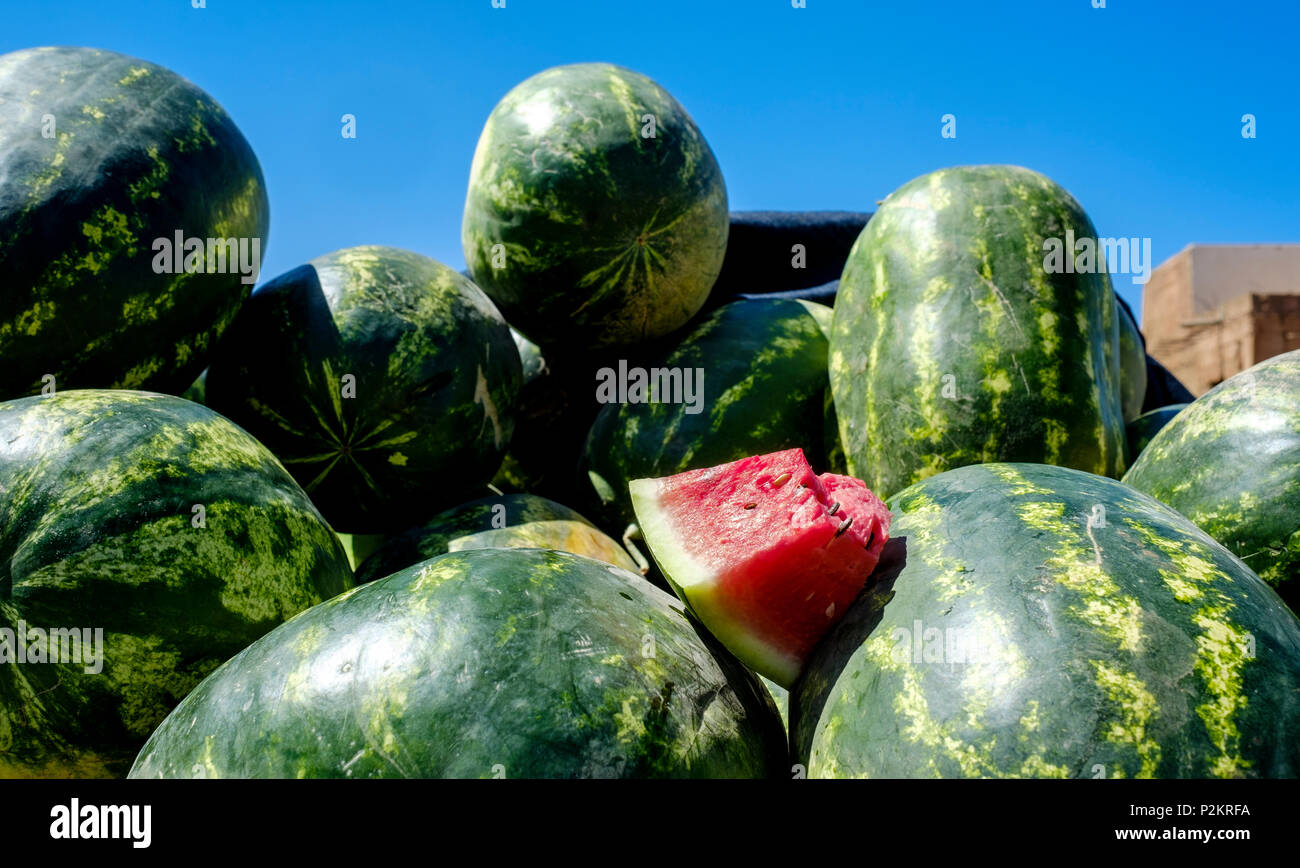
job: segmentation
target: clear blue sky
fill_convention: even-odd
[[[262,277],[266,279],[337,247],[376,242],[414,249],[460,268],[459,224],[472,151],[487,113],[510,87],[546,66],[599,59],[629,66],[657,79],[690,110],[721,161],[733,209],[865,209],[914,176],[951,164],[1015,162],[1051,175],[1080,199],[1102,235],[1151,237],[1157,264],[1191,242],[1300,242],[1300,12],[1296,0],[1107,1],[1107,9],[1093,9],[1090,0],[910,0],[809,0],[804,10],[781,0],[509,0],[503,10],[484,0],[367,3],[210,0],[199,10],[187,0],[65,0],[56,4],[5,0],[0,52],[39,45],[78,44],[112,49],[168,66],[210,92],[230,111],[260,158],[270,191],[273,224]],[[1257,116],[1257,139],[1242,139],[1240,117],[1248,112]],[[940,138],[940,116],[957,115],[957,139]],[[358,139],[339,136],[343,113],[358,117]],[[1141,290],[1119,277],[1119,291],[1136,303]]]

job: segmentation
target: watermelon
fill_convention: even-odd
[[[549,351],[544,353],[540,347],[512,327],[512,333],[522,362],[523,378],[515,407],[515,434],[492,483],[501,491],[539,494],[562,501],[576,502],[575,467],[579,458],[583,439],[595,415],[591,381],[594,369]]]
[[[1024,463],[963,467],[925,480],[890,498],[895,524],[871,586],[819,646],[791,696],[792,747],[810,777],[1293,777],[1300,773],[1300,622],[1246,565],[1175,511],[1117,481],[1067,468]]]
[[[1130,461],[1135,461],[1157,433],[1189,404],[1181,403],[1158,408],[1145,412],[1126,425]]]
[[[847,460],[839,434],[838,418],[835,409],[832,391],[828,385],[824,393],[823,404],[823,449],[826,469],[830,472],[847,475]]]
[[[206,396],[206,378],[207,370],[205,368],[190,386],[180,393],[180,397],[195,403],[204,404]]]
[[[776,706],[784,727],[788,727],[788,719],[789,691],[785,688],[767,678],[760,676],[760,679],[770,694]]]
[[[0,300],[0,400],[62,389],[98,388],[149,389],[178,394],[195,379],[213,345],[249,293],[267,241],[269,214],[267,193],[258,161],[233,121],[211,97],[185,79],[155,64],[100,49],[63,47],[29,49],[0,56],[0,270],[6,287]]]
[[[389,535],[381,534],[336,534],[347,555],[349,563],[353,570],[368,557],[388,540]]]
[[[261,286],[241,311],[212,359],[206,380],[206,403],[257,436],[284,462],[333,526],[342,532],[368,534],[404,528],[478,493],[495,473],[512,436],[514,403],[521,384],[521,362],[509,329],[490,300],[463,275],[425,256],[394,248],[366,246],[334,251]]]
[[[880,493],[893,493],[923,478],[963,465],[996,461],[1044,462],[1117,477],[1123,472],[1125,444],[1120,382],[1119,317],[1104,263],[1088,272],[1063,273],[1050,273],[1048,255],[1052,241],[1097,236],[1087,215],[1066,191],[1041,174],[1013,166],[970,166],[937,171],[909,182],[886,198],[855,244],[846,264],[834,308],[829,359],[830,381],[849,473]]]
[[[175,397],[134,391],[72,390],[0,403],[0,662],[0,777],[83,777],[125,774],[138,748],[173,706],[223,661],[289,617],[351,587],[351,571],[338,540],[305,495],[271,453],[242,430],[204,407]],[[102,651],[98,665],[85,659],[87,647],[63,644],[59,662],[52,661],[55,631],[74,630]],[[46,631],[44,663],[31,654],[36,630]],[[18,656],[24,630],[32,643],[25,661]]]
[[[587,497],[599,504],[597,513],[608,527],[621,529],[634,518],[626,486],[635,478],[661,477],[789,448],[803,447],[818,465],[823,465],[823,405],[827,384],[827,338],[831,309],[811,302],[776,299],[754,299],[726,304],[697,325],[671,352],[642,369],[651,377],[655,369],[680,372],[684,384],[689,374],[698,388],[697,372],[702,372],[703,387],[693,402],[661,403],[641,402],[607,403],[599,413],[586,439],[578,474],[591,482]],[[647,398],[661,398],[658,389]]]
[[[131,777],[345,778],[394,777],[475,778],[765,777],[780,773],[786,763],[785,741],[777,712],[763,687],[724,653],[715,655],[698,635],[674,599],[627,571],[570,553],[527,549],[484,549],[444,554],[315,607],[241,652],[200,685],[153,734],[138,756]]]
[[[1145,344],[1137,325],[1126,305],[1116,304],[1119,321],[1119,343],[1121,378],[1121,402],[1123,418],[1126,423],[1132,422],[1141,415],[1147,389],[1147,369]]]
[[[1300,611],[1300,354],[1300,349],[1271,358],[1221,383],[1183,409],[1154,436],[1124,479],[1127,484],[1173,507],[1240,558],[1280,592],[1291,607]]]
[[[463,249],[472,278],[496,301],[507,317],[541,346],[594,347],[627,345],[663,335],[685,324],[703,305],[723,263],[729,224],[725,184],[713,153],[685,109],[664,89],[644,75],[603,62],[554,67],[531,77],[511,90],[492,111],[474,153],[462,226]]]
[[[452,551],[492,547],[523,548],[552,548],[590,557],[634,571],[638,568],[621,545],[598,530],[579,513],[554,501],[528,494],[507,494],[478,499],[442,512],[421,526],[396,535],[374,551],[357,568],[356,579],[358,583],[380,579],[419,562]]]
[[[890,515],[878,498],[856,479],[829,473],[817,477],[798,448],[662,478],[634,480],[629,486],[641,531],[654,557],[677,594],[715,636],[745,664],[783,687],[790,688],[818,640],[845,613],[866,582],[889,535]]]

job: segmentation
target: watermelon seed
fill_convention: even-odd
[[[790,480],[791,476],[790,472],[786,472],[777,477],[772,484],[775,489],[780,487]]]
[[[874,530],[870,530],[864,548],[869,549],[873,541],[874,537]]]
[[[833,601],[828,607],[825,612],[827,618],[833,618],[835,611],[835,604]]]
[[[837,501],[835,501],[828,511],[828,515],[834,516],[840,508],[840,503]]]
[[[745,504],[743,508],[747,510],[753,509],[757,506],[756,502],[750,502]]]
[[[849,517],[840,525],[833,538],[837,538],[850,528],[853,522],[853,518]]]

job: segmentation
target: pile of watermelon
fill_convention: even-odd
[[[518,85],[491,111],[471,160],[462,227],[465,273],[412,251],[372,245],[327,252],[252,289],[270,228],[267,186],[254,152],[229,116],[202,90],[158,65],[96,49],[40,47],[0,57],[0,554],[0,777],[1297,777],[1300,766],[1300,352],[1273,358],[1193,401],[1145,352],[1141,332],[1102,268],[1049,268],[1043,254],[1056,238],[1097,236],[1081,204],[1048,177],[1014,165],[946,168],[905,183],[871,213],[730,213],[721,167],[688,111],[651,78],[607,63],[554,67]]]

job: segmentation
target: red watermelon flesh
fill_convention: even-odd
[[[815,475],[800,449],[795,448],[658,479],[634,480],[629,487],[642,535],[673,588],[708,629],[745,664],[783,686],[790,687],[818,641],[855,600],[876,565],[888,535],[891,516],[886,506],[859,479],[833,474]]]

